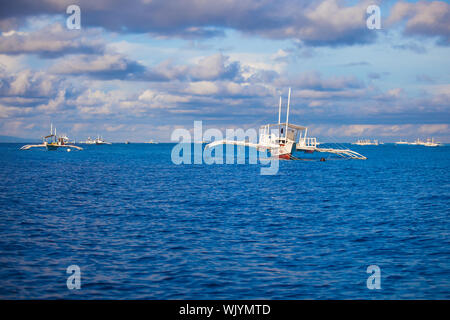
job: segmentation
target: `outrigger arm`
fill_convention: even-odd
[[[41,147],[47,147],[47,145],[45,144],[41,144],[37,145],[26,145],[20,148],[20,150],[27,150],[32,148]],[[53,147],[62,148],[73,148],[78,150],[82,150],[84,149],[78,146],[72,145],[68,145],[64,144],[66,145],[57,145]]]
[[[366,160],[368,158],[352,150],[348,149],[343,149],[323,148],[317,148],[317,147],[313,150],[317,152],[330,153],[336,154],[344,158],[358,159],[362,160]]]
[[[46,145],[44,144],[41,144],[37,145],[25,145],[20,148],[20,150],[27,150],[31,148],[40,147],[46,147]]]

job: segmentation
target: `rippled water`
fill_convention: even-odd
[[[150,145],[146,144],[91,146],[80,152],[20,151],[18,144],[0,144],[0,298],[71,298],[180,299],[313,299],[450,298],[450,196],[449,187],[450,147],[431,148],[393,145],[352,147],[370,158],[365,161],[281,161],[278,176],[262,176],[258,165],[173,165],[170,159],[171,144]],[[81,267],[81,290],[68,290],[66,268],[73,263]],[[381,268],[381,290],[368,290],[366,268],[373,263]]]

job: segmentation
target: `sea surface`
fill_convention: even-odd
[[[0,144],[0,299],[191,299],[450,299],[450,147],[397,146],[388,144],[377,146],[351,146],[369,160],[313,161],[281,161],[278,175],[260,175],[261,165],[242,164],[226,165],[174,165],[171,160],[172,144],[119,144],[85,147],[84,151],[19,150],[20,144]],[[81,289],[68,290],[66,268],[75,264],[81,269]],[[371,274],[366,272],[369,265],[378,265],[381,271],[381,289],[368,290],[367,279]]]

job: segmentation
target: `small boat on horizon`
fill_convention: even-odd
[[[426,142],[425,141],[421,141],[418,137],[411,145],[420,145],[428,147],[436,147],[442,145],[439,143],[434,141],[434,138],[428,138]]]
[[[410,142],[401,140],[397,142],[394,143],[397,145],[417,145],[429,147],[433,147],[442,146],[443,144],[439,142],[436,142],[433,137],[432,138],[428,138],[427,141],[423,141],[418,138],[413,142]]]
[[[96,140],[95,138],[95,144],[98,145],[110,145],[113,143],[107,142],[101,137],[99,135]]]
[[[376,146],[380,144],[381,143],[377,140],[373,140],[373,141],[369,139],[359,139],[355,142],[351,144],[356,145],[364,146],[369,145],[376,145]]]
[[[106,144],[111,145],[111,143],[110,142],[106,142],[101,136],[99,136],[95,139],[91,139],[91,137],[88,137],[88,139],[82,143],[87,144],[94,145],[92,144],[98,145],[102,145]]]

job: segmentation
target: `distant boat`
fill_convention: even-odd
[[[151,140],[145,143],[152,144],[157,144],[160,142],[156,142],[153,140]]]
[[[98,145],[102,145],[106,144],[110,145],[111,143],[105,141],[102,137],[99,136],[95,139],[91,139],[89,136],[88,138],[85,142],[84,140],[84,144],[88,144],[93,145],[93,144]]]
[[[418,138],[412,143],[410,144],[415,145],[420,145],[428,147],[436,147],[442,145],[439,143],[434,141],[434,138],[428,138],[426,142],[422,141]]]
[[[410,143],[406,141],[401,140],[394,143],[397,145],[409,145]]]
[[[102,137],[98,136],[96,140],[95,138],[95,144],[98,145],[104,145],[106,144],[111,145],[111,143],[110,142],[106,142]]]
[[[355,142],[351,144],[358,145],[362,145],[360,146],[367,145],[378,145],[380,144],[377,139],[372,141],[369,139],[360,139]]]
[[[68,152],[69,150],[70,152],[71,148],[78,150],[83,150],[82,148],[69,143],[69,139],[66,135],[58,136],[56,134],[56,128],[53,129],[52,123],[51,126],[50,135],[43,137],[43,143],[38,145],[26,145],[21,147],[20,149],[23,150],[27,150],[33,148],[40,147],[44,147],[49,151],[53,151],[58,149],[59,148],[66,148]]]
[[[82,143],[86,144],[95,144],[95,138],[94,140],[89,137],[88,138],[87,140]]]
[[[130,142],[129,141],[125,141],[125,144],[130,144]]]

